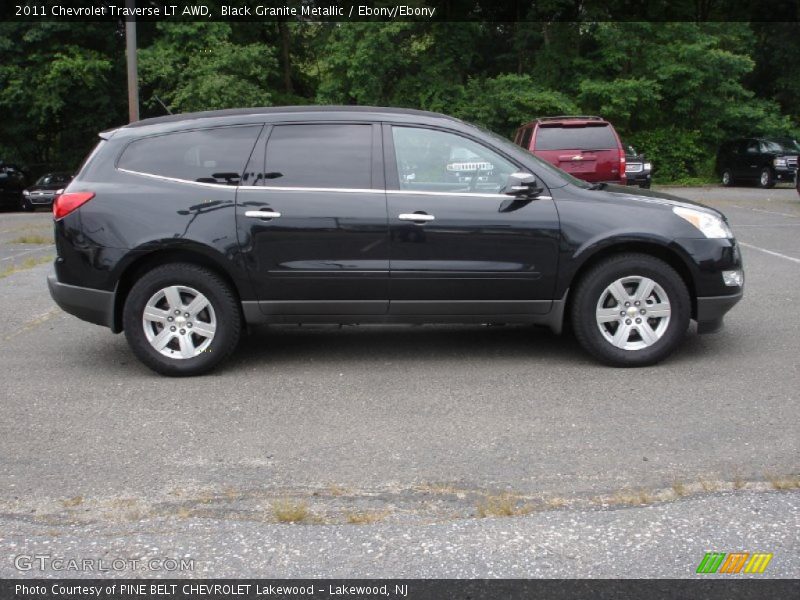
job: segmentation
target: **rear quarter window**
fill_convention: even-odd
[[[618,142],[610,125],[602,126],[568,127],[538,127],[535,142],[534,150],[601,150],[618,148]]]
[[[525,149],[529,149],[533,133],[533,127],[526,127],[522,129],[521,134],[519,141],[519,145]]]
[[[262,127],[262,125],[224,127],[176,132],[135,140],[126,147],[117,164],[118,168],[140,173],[155,175],[194,182],[236,185],[240,183],[243,171]]]

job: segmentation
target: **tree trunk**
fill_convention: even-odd
[[[289,94],[293,94],[293,87],[291,73],[290,42],[290,35],[288,25],[285,20],[281,19],[277,21],[280,39],[281,53],[281,64],[283,73],[284,89],[285,93]]]

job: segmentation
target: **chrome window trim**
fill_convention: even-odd
[[[159,175],[135,171],[117,167],[119,171],[134,175],[138,175],[158,180],[189,184],[204,187],[247,190],[276,191],[316,192],[339,193],[367,193],[371,194],[382,193],[397,195],[411,195],[457,197],[480,197],[498,199],[506,199],[514,197],[506,194],[458,192],[446,192],[415,190],[400,190],[353,188],[327,188],[305,187],[291,187],[232,185],[213,183],[199,182]],[[538,196],[537,199],[544,200],[552,199],[551,196]]]
[[[241,186],[224,184],[200,182],[165,176],[142,172],[125,169],[117,166],[117,170],[130,174],[142,176],[158,180],[189,184],[204,187],[218,188],[235,189]]]

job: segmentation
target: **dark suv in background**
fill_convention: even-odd
[[[623,143],[626,153],[626,173],[627,185],[631,186],[636,185],[641,188],[648,189],[651,187],[652,179],[652,163],[646,158],[645,154],[641,154],[631,145]]]
[[[588,182],[605,182],[626,184],[626,152],[612,124],[598,116],[558,116],[556,117],[541,117],[519,128],[515,135],[514,142],[539,157],[574,176]]]
[[[719,148],[716,158],[716,171],[725,187],[739,182],[757,183],[761,188],[771,188],[778,182],[793,182],[797,170],[800,147],[795,140],[788,138],[741,138],[725,142]]]
[[[649,366],[675,350],[693,317],[701,333],[719,329],[724,314],[743,296],[741,251],[723,215],[714,209],[666,195],[580,181],[496,135],[445,115],[401,109],[308,106],[207,112],[150,119],[102,133],[100,143],[54,205],[56,249],[55,274],[47,279],[53,299],[67,312],[125,334],[136,356],[152,369],[171,376],[205,373],[233,352],[246,323],[518,323],[546,325],[558,333],[568,318],[582,346],[599,360],[617,366]]]
[[[22,199],[27,180],[26,176],[20,167],[11,164],[7,164],[0,160],[0,208],[5,209],[16,209],[20,208],[20,203]]]

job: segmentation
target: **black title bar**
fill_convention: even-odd
[[[111,21],[129,18],[145,21],[196,21],[201,20],[266,22],[280,20],[344,22],[351,21],[418,21],[541,22],[656,21],[743,21],[797,22],[800,16],[800,0],[635,0],[515,0],[504,2],[493,0],[260,0],[199,1],[191,2],[172,0],[136,0],[133,13],[126,5],[126,0],[4,0],[0,9],[0,21]]]

